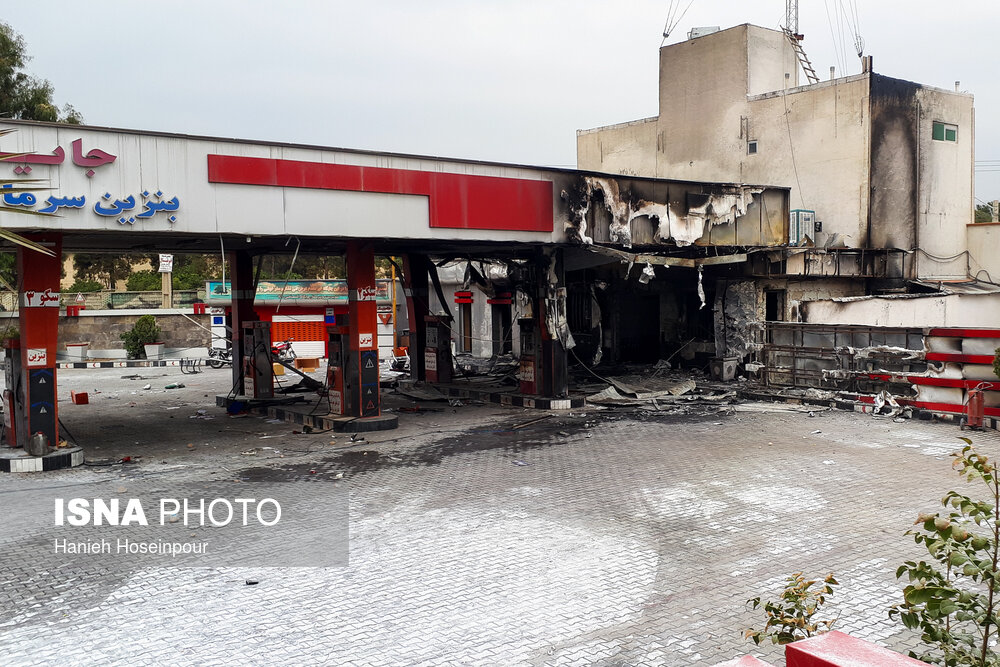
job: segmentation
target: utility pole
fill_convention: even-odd
[[[161,275],[161,308],[173,308],[172,275],[173,255],[165,254],[159,254],[159,271]]]

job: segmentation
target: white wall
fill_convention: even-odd
[[[971,274],[978,279],[1000,284],[1000,223],[977,223],[966,225],[967,243],[970,254]]]
[[[945,327],[996,328],[1000,319],[1000,294],[922,296],[898,297],[861,297],[853,299],[812,301],[800,306],[804,321],[810,323],[863,325],[893,327]]]
[[[922,88],[916,92],[920,114],[919,119],[920,170],[917,245],[929,254],[917,253],[917,271],[920,278],[962,278],[966,276],[967,260],[963,255],[968,248],[966,235],[960,232],[972,220],[974,214],[973,191],[974,128],[972,95]],[[937,141],[932,139],[932,128],[934,120],[958,125],[958,142]],[[950,261],[937,258],[955,257]]]
[[[650,138],[649,120],[578,132],[578,166],[584,169],[620,173],[634,170],[641,175],[706,181],[747,183],[791,187],[790,208],[814,210],[824,229],[812,239],[819,245],[917,250],[913,278],[959,278],[965,276],[966,225],[972,218],[973,96],[868,73],[796,87],[799,68],[790,44],[781,32],[744,25],[660,48],[660,107],[655,138]],[[958,142],[932,141],[931,128],[935,120],[959,125]],[[748,154],[747,140],[757,141],[757,153]]]
[[[43,206],[47,197],[86,197],[84,208],[59,208],[58,217],[47,218],[0,213],[0,220],[5,228],[100,232],[132,237],[149,233],[290,235],[351,238],[388,237],[411,239],[552,242],[562,241],[565,220],[555,183],[560,174],[527,167],[261,143],[253,143],[68,125],[38,124],[17,121],[0,123],[0,127],[17,130],[0,141],[2,152],[50,155],[59,147],[65,152],[59,165],[33,164],[29,177],[47,182],[52,190],[36,192],[35,211]],[[209,183],[207,158],[208,154],[280,159],[547,181],[553,182],[553,232],[535,232],[429,228],[428,198],[422,196]],[[129,217],[143,210],[143,191],[154,195],[158,190],[166,201],[176,196],[179,203],[173,223],[163,211],[148,219],[123,222],[94,213],[94,204],[109,206],[116,200],[134,196],[136,204]],[[87,177],[86,168],[74,164],[72,142],[81,138],[83,156],[95,148],[117,158],[112,162],[93,167],[94,175]],[[20,163],[10,160],[6,178],[19,178],[12,171]]]

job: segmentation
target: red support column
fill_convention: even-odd
[[[378,321],[376,300],[375,257],[372,243],[352,241],[347,243],[346,262],[349,303],[348,325],[350,333],[347,338],[347,361],[344,371],[344,414],[353,417],[374,417],[380,415],[379,368],[377,330]]]
[[[20,426],[27,439],[40,432],[45,435],[50,446],[57,446],[59,438],[56,380],[56,355],[58,347],[58,325],[60,298],[61,255],[62,235],[58,233],[24,235],[56,253],[53,257],[21,246],[17,250],[17,272],[20,280],[19,295],[19,316],[21,371],[20,381],[25,389],[25,407],[26,423]]]

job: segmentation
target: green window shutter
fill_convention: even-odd
[[[932,139],[941,141],[945,140],[945,132],[944,123],[934,122],[932,132]]]
[[[945,131],[945,137],[944,137],[946,141],[957,142],[957,130],[953,128],[946,128]]]

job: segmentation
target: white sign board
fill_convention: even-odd
[[[373,340],[375,336],[371,333],[358,333],[358,343],[359,349],[371,349],[374,345]]]
[[[535,368],[534,363],[525,363],[520,366],[520,380],[528,383],[535,382]]]
[[[27,349],[27,367],[43,367],[47,366],[47,350],[43,348],[38,349],[32,348]]]
[[[24,307],[53,307],[58,308],[60,304],[61,293],[57,292],[52,292],[50,288],[43,291],[25,291],[23,294]]]
[[[172,273],[173,267],[173,254],[159,254],[159,273]]]
[[[437,356],[436,351],[429,349],[425,351],[424,357],[425,365],[425,370],[430,371],[437,371]]]

